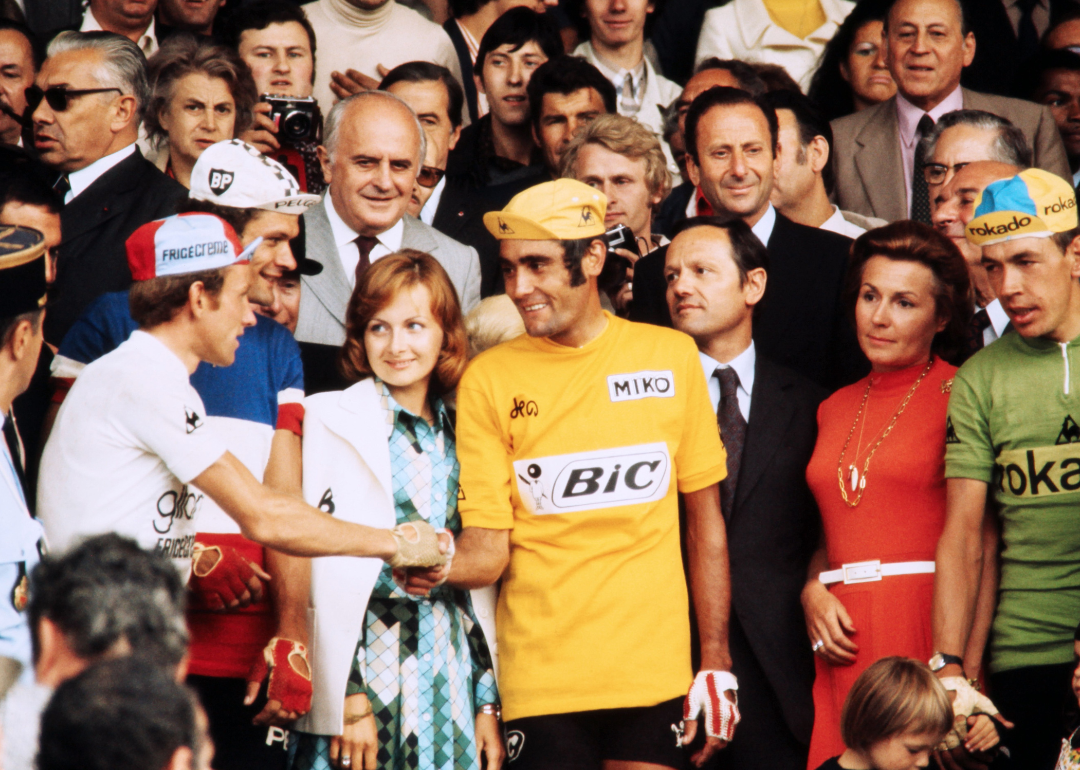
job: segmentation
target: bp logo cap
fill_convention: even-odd
[[[1011,178],[993,182],[985,188],[977,200],[974,216],[966,227],[966,238],[973,244],[983,246],[1019,238],[1034,237],[1047,237],[1074,229],[1078,226],[1077,205],[1075,193],[1071,185],[1060,177],[1038,168],[1030,168]]]
[[[598,190],[575,180],[563,178],[531,187],[512,198],[503,211],[485,213],[483,220],[488,230],[499,240],[573,240],[604,235],[607,197]]]
[[[126,242],[128,262],[134,281],[144,281],[159,277],[172,276],[207,270],[212,270],[248,262],[250,256],[263,240],[257,237],[246,249],[242,249],[239,239],[231,225],[214,215],[202,213],[186,213],[147,223],[135,231]]]
[[[20,226],[0,226],[0,318],[10,317],[37,310],[46,305],[46,250],[44,234],[34,229]]]
[[[294,177],[283,165],[263,155],[254,147],[238,139],[232,139],[213,144],[201,154],[192,171],[189,198],[236,208],[254,208],[296,215],[301,215],[320,201],[320,196],[303,193]]]

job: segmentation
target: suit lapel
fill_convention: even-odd
[[[783,443],[786,431],[794,413],[794,409],[789,400],[784,398],[784,392],[789,385],[783,373],[758,353],[755,365],[755,375],[751,401],[751,410],[732,517],[736,516],[743,503],[762,477],[778,447]]]
[[[309,288],[326,310],[344,326],[345,320],[344,316],[352,290],[349,280],[342,267],[325,207],[332,204],[329,200],[329,191],[320,203],[304,214],[306,257],[320,263],[324,268],[317,276],[304,276],[303,281],[305,287]]]
[[[402,238],[402,248],[409,248],[433,254],[438,248],[438,242],[428,231],[426,227],[418,220],[406,214],[403,219],[404,227]]]
[[[65,241],[70,241],[86,232],[99,227],[105,221],[123,213],[123,206],[114,205],[115,198],[128,192],[138,186],[142,179],[141,168],[144,164],[144,160],[137,147],[133,154],[105,172],[62,209],[63,233]]]
[[[905,218],[907,205],[900,147],[899,127],[894,98],[868,109],[868,119],[856,136],[855,164],[867,196],[876,215],[891,221]]]

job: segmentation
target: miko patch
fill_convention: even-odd
[[[628,401],[649,398],[672,398],[675,394],[674,378],[671,369],[662,371],[642,371],[634,373],[608,375],[607,379],[610,401],[615,402]]]
[[[558,514],[659,501],[665,497],[669,490],[671,463],[666,441],[625,447],[520,460],[513,463],[519,495],[526,508],[533,514]]]

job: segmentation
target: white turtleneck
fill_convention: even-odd
[[[318,45],[316,76],[314,94],[325,116],[338,99],[329,88],[331,72],[353,69],[377,80],[382,78],[377,68],[380,64],[388,70],[408,61],[425,60],[447,67],[460,82],[461,74],[457,56],[450,38],[442,28],[414,11],[391,0],[375,10],[362,10],[344,0],[319,0],[304,7],[314,31]]]

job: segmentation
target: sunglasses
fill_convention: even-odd
[[[943,164],[931,163],[925,164],[923,168],[924,177],[928,185],[939,185],[944,182],[950,171],[954,174],[966,166],[968,162],[956,163],[951,167]]]
[[[61,86],[55,86],[44,90],[35,85],[25,89],[25,96],[29,113],[32,114],[44,99],[53,111],[62,112],[68,109],[71,99],[86,95],[110,92],[114,91],[122,93],[121,88],[71,89]]]
[[[445,170],[429,166],[422,166],[416,177],[416,182],[420,185],[426,188],[433,188],[438,185],[446,173]]]

